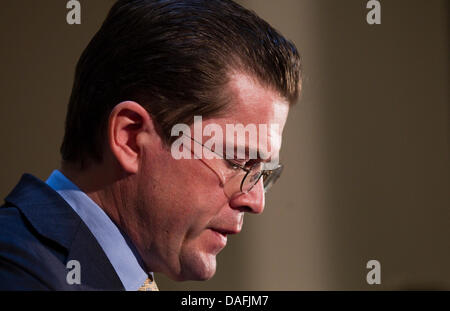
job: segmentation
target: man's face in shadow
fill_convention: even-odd
[[[212,159],[214,167],[219,168],[222,177],[203,161],[196,158],[176,160],[171,154],[171,150],[160,140],[153,140],[144,147],[136,178],[135,194],[137,198],[135,205],[126,212],[134,222],[128,222],[127,232],[132,239],[149,270],[163,273],[175,280],[206,280],[212,277],[216,270],[216,256],[226,245],[227,235],[240,233],[245,212],[258,214],[263,212],[265,199],[262,179],[247,194],[237,193],[231,197],[225,195],[223,183],[237,172],[224,159]],[[225,131],[226,124],[260,125],[265,123],[270,130],[270,124],[278,124],[274,129],[267,132],[267,140],[271,158],[278,158],[282,137],[282,133],[288,114],[290,104],[275,91],[262,85],[247,75],[237,72],[232,77],[226,91],[230,101],[226,117],[203,119],[203,128],[209,124],[218,124]],[[258,149],[257,142],[247,142],[254,145],[249,147]],[[245,164],[245,159],[235,159],[241,163]]]

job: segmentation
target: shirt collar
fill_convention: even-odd
[[[127,236],[120,230],[103,210],[86,194],[58,170],[55,170],[45,182],[62,197],[72,208],[76,212],[92,233],[105,253],[115,270],[126,290],[133,291],[139,289],[151,273],[146,273],[142,267],[142,262],[137,252]]]

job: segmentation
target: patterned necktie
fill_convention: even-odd
[[[152,275],[149,275],[149,277],[144,283],[138,290],[139,291],[159,291],[158,287],[157,286],[155,281],[154,280]]]

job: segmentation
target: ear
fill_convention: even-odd
[[[110,114],[108,125],[108,142],[112,153],[122,168],[128,173],[137,173],[139,166],[139,162],[140,158],[143,154],[142,149],[145,142],[155,133],[152,119],[149,114],[142,106],[135,102],[129,101],[125,101],[116,105]]]

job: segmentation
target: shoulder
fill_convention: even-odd
[[[6,204],[0,207],[0,290],[12,290],[16,289],[25,290],[43,290],[55,288],[55,283],[60,283],[65,275],[65,271],[64,260],[65,256],[61,249],[54,243],[39,235],[28,222],[27,220],[15,206]]]
[[[63,197],[45,183],[31,175],[25,174],[13,190],[5,199],[6,204],[0,207],[0,290],[21,290],[44,289],[67,290],[99,289],[122,290],[123,286],[111,263],[96,239],[78,215]],[[71,268],[65,266],[72,260],[77,260],[83,268],[82,283],[68,284],[67,278]]]

